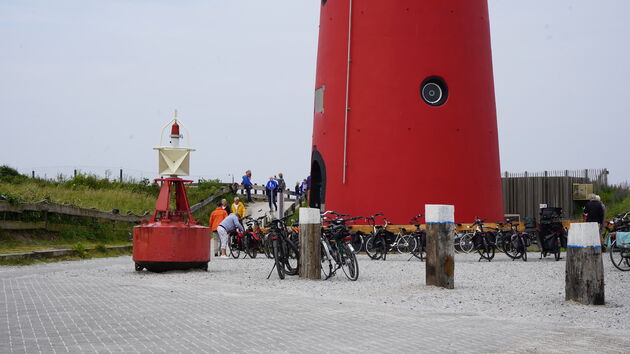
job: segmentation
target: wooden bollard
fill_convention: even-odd
[[[300,256],[299,279],[321,279],[321,245],[320,241],[321,231],[321,223],[320,210],[315,208],[299,208],[299,223],[300,229],[299,233],[300,247]]]
[[[599,224],[592,222],[588,223],[572,223],[570,226],[567,245],[565,285],[565,300],[572,300],[582,304],[593,305],[605,305],[604,288],[604,279],[602,253],[599,234]]]
[[[426,284],[450,289],[454,289],[454,206],[450,205],[425,205],[426,234],[427,240],[426,255]]]

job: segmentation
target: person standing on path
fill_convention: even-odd
[[[251,190],[253,187],[253,185],[251,181],[251,170],[247,170],[242,178],[242,184],[245,189],[247,196],[247,202],[250,203],[252,202],[251,194]]]
[[[306,179],[303,179],[302,183],[300,185],[300,194],[302,195],[306,194],[307,188],[307,183]]]
[[[221,242],[221,258],[228,258],[226,252],[227,245],[229,233],[238,230],[244,233],[244,228],[240,223],[240,219],[237,213],[233,213],[228,216],[218,225],[217,229]]]
[[[296,183],[294,191],[296,196],[296,202],[300,200],[301,194],[300,185],[299,181]]]
[[[266,185],[266,192],[268,200],[270,212],[274,211],[273,210],[272,206],[275,207],[276,212],[277,210],[277,205],[274,197],[275,195],[275,191],[277,187],[277,183],[274,179],[273,177],[269,177],[269,180]]]
[[[600,241],[603,245],[603,238],[601,234],[602,228],[604,224],[605,212],[605,208],[602,202],[598,200],[598,196],[594,194],[589,194],[589,200],[584,208],[584,218],[586,222],[596,222],[599,224],[600,236]]]
[[[226,212],[229,215],[231,212],[230,208],[228,204],[227,199],[222,199],[221,202],[221,206]]]
[[[235,197],[233,203],[231,207],[231,212],[239,215],[239,219],[241,219],[246,216],[244,215],[246,214],[246,210],[243,203],[241,203],[239,197]]]
[[[278,201],[279,209],[278,217],[281,218],[284,216],[284,192],[286,189],[286,184],[282,173],[278,173],[278,177],[276,181],[278,185],[277,188]]]
[[[217,257],[219,256],[219,251],[220,245],[217,230],[219,224],[229,215],[223,207],[221,202],[216,204],[216,209],[211,213],[209,221],[209,225],[211,229],[212,233],[212,237],[215,251],[214,256]]]

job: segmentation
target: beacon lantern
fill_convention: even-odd
[[[163,128],[162,136],[166,128],[171,127],[170,146],[163,146],[161,141],[159,147],[154,148],[158,153],[158,166],[159,174],[168,177],[155,179],[160,185],[160,191],[156,204],[156,208],[151,218],[133,229],[133,260],[137,271],[147,270],[158,272],[169,270],[196,268],[207,270],[210,257],[210,229],[201,225],[192,217],[186,191],[192,182],[179,177],[189,175],[189,155],[194,149],[179,146],[183,137],[180,133],[180,124],[175,111],[175,117]]]
[[[310,206],[353,215],[370,215],[381,211],[394,223],[403,224],[423,210],[426,204],[455,205],[457,222],[471,222],[477,216],[499,221],[503,218],[498,139],[487,0],[450,1],[438,0],[355,1],[349,0],[321,0],[311,164],[311,179]]]

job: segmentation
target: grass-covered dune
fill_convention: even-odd
[[[16,170],[6,166],[0,166],[0,198],[12,202],[32,202],[46,200],[54,203],[69,204],[85,208],[94,208],[105,211],[117,209],[122,213],[130,211],[140,216],[147,211],[152,212],[155,206],[155,201],[159,192],[159,185],[147,179],[139,180],[131,180],[123,183],[90,175],[79,174],[72,178],[67,179],[47,180],[27,177],[19,174]],[[202,182],[188,189],[188,195],[191,205],[201,201],[219,190],[221,186],[220,181],[212,180]]]

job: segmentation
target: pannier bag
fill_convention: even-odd
[[[617,247],[624,248],[630,248],[630,232],[615,232],[616,243]]]

